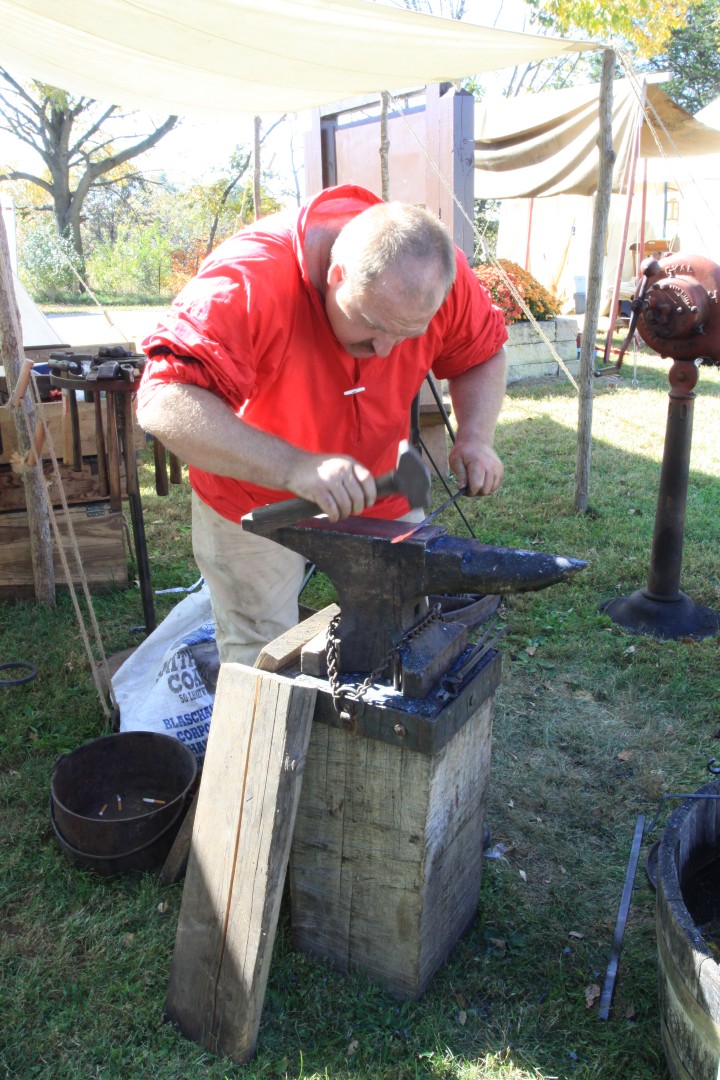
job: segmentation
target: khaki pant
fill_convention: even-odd
[[[193,492],[192,498],[193,548],[198,567],[209,587],[216,624],[216,636],[221,663],[234,662],[252,665],[263,647],[298,622],[298,597],[305,570],[305,557],[266,538],[244,531],[241,526],[216,513]]]
[[[298,623],[298,597],[305,572],[306,558],[266,538],[244,531],[241,526],[219,515],[192,492],[193,550],[198,567],[209,587],[216,625],[216,637],[221,663],[234,662],[253,665],[262,647]],[[414,522],[422,520],[425,512],[418,508],[400,519]]]

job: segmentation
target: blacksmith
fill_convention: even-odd
[[[297,211],[268,216],[219,245],[176,299],[170,315],[143,344],[148,359],[138,397],[139,423],[191,466],[194,555],[211,591],[221,660],[252,664],[262,646],[298,622],[297,602],[305,558],[269,540],[243,531],[239,519],[257,506],[298,495],[317,503],[332,521],[363,512],[382,518],[398,518],[408,511],[406,499],[397,495],[376,501],[375,477],[395,468],[399,443],[408,436],[411,403],[428,371],[448,380],[457,430],[449,461],[459,486],[467,485],[471,495],[491,495],[502,481],[503,467],[492,445],[505,387],[504,321],[443,226],[431,213],[407,204],[381,202],[371,193],[353,185],[326,189]]]

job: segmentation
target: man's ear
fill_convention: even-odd
[[[345,280],[346,274],[343,266],[339,263],[331,262],[328,272],[328,285],[333,286],[340,285]]]

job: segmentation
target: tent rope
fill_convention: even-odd
[[[423,154],[461,214],[472,230],[474,239],[486,262],[490,262],[498,272],[524,314],[546,346],[554,360],[563,371],[578,394],[579,392],[578,383],[534,316],[515,284],[497,259],[489,252],[483,236],[469,216],[440,170],[439,166],[431,156],[408,120],[405,110],[401,102],[391,94],[391,99]]]

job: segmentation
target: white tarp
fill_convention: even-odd
[[[597,141],[599,127],[598,106],[599,84],[536,94],[476,107],[475,140],[475,195],[479,198],[510,198],[548,196],[562,194],[591,195],[596,191],[599,156]],[[645,88],[647,99],[641,135],[640,157],[677,159],[720,152],[720,135],[673,102],[658,84],[647,77]],[[642,89],[634,80],[622,79],[613,83],[613,146],[616,156],[612,190],[621,191],[625,169],[642,107]]]
[[[409,86],[446,81],[600,46],[592,43],[503,31],[378,5],[365,0],[0,0],[0,64],[17,77],[32,77],[73,92],[128,107],[180,115],[296,112],[356,95]]]

